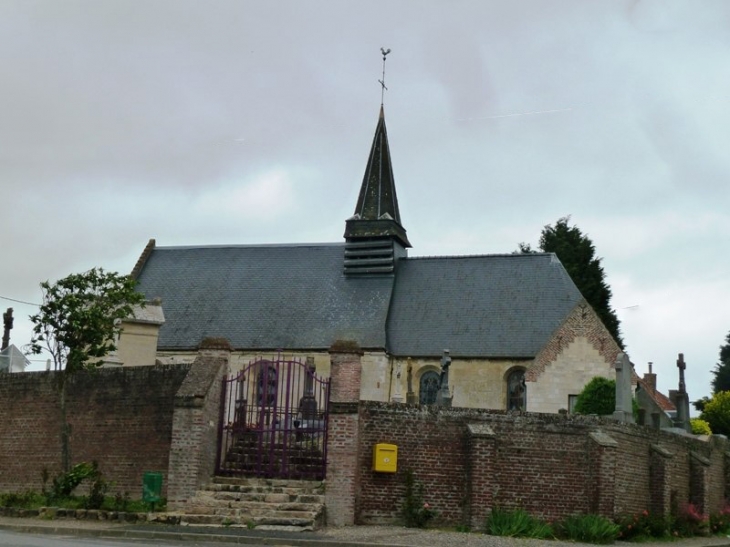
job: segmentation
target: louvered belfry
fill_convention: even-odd
[[[380,114],[354,215],[346,221],[344,271],[347,276],[368,275],[393,275],[397,259],[407,255],[406,249],[411,246],[407,238],[406,231],[401,224],[383,109],[381,105]]]

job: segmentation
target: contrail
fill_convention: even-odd
[[[537,111],[533,111],[492,116],[483,117],[465,118],[458,119],[458,121],[483,120],[486,119],[495,119],[513,117],[531,115],[556,113],[561,112],[572,111],[572,108],[564,108],[560,109],[556,109]]]

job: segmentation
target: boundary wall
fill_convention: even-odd
[[[105,479],[114,483],[111,493],[128,492],[133,499],[142,497],[142,480],[145,472],[161,472],[163,476],[163,497],[173,493],[183,500],[191,488],[209,480],[214,466],[221,378],[227,363],[225,356],[200,354],[193,364],[135,367],[103,368],[77,373],[67,380],[67,415],[71,427],[70,444],[71,464],[96,461]],[[42,491],[42,475],[45,469],[51,479],[61,472],[60,412],[59,407],[58,372],[0,374],[0,492]],[[189,447],[191,437],[198,448]],[[185,454],[184,462],[177,456]]]

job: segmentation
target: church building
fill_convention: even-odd
[[[329,376],[331,347],[339,343],[357,344],[362,351],[361,400],[434,403],[441,380],[442,361],[448,363],[448,393],[452,406],[547,412],[569,409],[585,384],[595,376],[616,377],[612,365],[619,351],[618,345],[580,293],[555,254],[517,254],[422,257],[409,256],[410,245],[399,209],[382,106],[354,214],[345,221],[344,241],[325,244],[226,245],[165,247],[149,241],[132,273],[146,297],[157,302],[153,320],[132,320],[119,341],[119,355],[136,355],[135,361],[123,365],[192,362],[203,338],[226,338],[232,347],[231,368],[233,373],[258,356],[281,355],[312,359],[318,375]],[[141,345],[151,348],[146,360],[128,349]]]

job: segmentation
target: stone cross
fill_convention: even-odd
[[[679,388],[674,397],[674,402],[676,410],[675,426],[691,432],[690,414],[689,407],[689,399],[686,388],[684,372],[686,368],[683,353],[678,353],[677,366],[679,370]]]
[[[409,404],[417,404],[418,400],[413,390],[412,379],[413,373],[413,369],[410,356],[407,361],[407,387],[406,402]]]
[[[678,353],[677,366],[679,370],[679,391],[682,393],[686,393],[686,388],[684,372],[686,368],[686,362],[685,364],[683,353]]]
[[[625,353],[621,352],[617,355],[614,366],[616,372],[615,405],[614,418],[620,421],[625,422],[633,423],[632,392],[632,366],[628,357]]]
[[[391,401],[399,403],[403,401],[401,381],[402,370],[402,366],[400,362],[396,362],[394,369],[395,375],[395,381],[394,392]]]
[[[441,361],[441,370],[439,390],[437,394],[437,405],[442,406],[450,407],[452,398],[451,397],[449,386],[449,370],[451,363],[451,358],[449,354],[449,350],[445,348]]]

